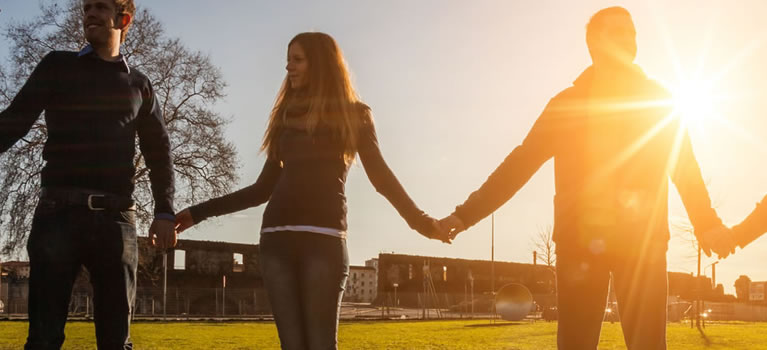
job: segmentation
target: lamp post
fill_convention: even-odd
[[[474,318],[474,279],[471,270],[469,270],[468,275],[468,277],[470,285],[470,297],[471,313],[471,317]]]
[[[495,323],[496,315],[496,302],[495,297],[496,293],[495,286],[495,279],[494,256],[494,212],[491,216],[491,281],[492,303],[493,323]]]
[[[716,261],[704,267],[704,276],[706,275],[706,271],[708,267],[712,267],[712,282],[711,289],[716,288],[715,278],[716,270],[716,266],[719,262],[720,261]],[[703,310],[703,326],[705,329],[705,324],[706,318],[707,318],[711,316],[711,314],[710,310]]]
[[[167,316],[166,310],[167,298],[167,271],[168,267],[167,266],[168,262],[167,257],[168,250],[163,251],[163,305],[162,303],[163,311],[163,319],[165,320]]]
[[[696,321],[695,323],[697,327],[700,327],[701,318],[700,317],[702,306],[701,286],[700,282],[701,270],[701,260],[702,248],[698,245],[697,264],[697,277],[695,282],[696,286],[697,295],[696,306]],[[691,326],[692,328],[692,321]]]
[[[3,287],[2,280],[9,274],[5,272],[4,273],[2,267],[2,263],[0,263],[0,314],[5,312],[7,310],[4,308],[8,307],[9,309],[9,306],[4,305],[4,304],[8,303],[3,301]],[[8,313],[10,313],[10,310],[8,310]]]

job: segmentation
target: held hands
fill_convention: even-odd
[[[457,234],[465,230],[465,226],[461,220],[461,219],[454,215],[449,216],[438,221],[439,220],[426,216],[429,221],[429,225],[426,225],[416,230],[422,235],[428,238],[440,240],[444,243],[451,244],[453,239],[457,236]]]
[[[462,220],[458,216],[454,215],[449,215],[439,221],[440,230],[440,234],[445,237],[447,237],[447,241],[453,241],[459,233],[463,232],[466,228]]]
[[[450,244],[451,243],[447,236],[442,234],[440,225],[438,221],[430,216],[426,216],[428,224],[418,228],[416,231],[422,235],[430,239],[434,239],[442,241],[444,243]]]
[[[152,223],[149,230],[149,235],[152,245],[156,246],[162,250],[167,250],[175,247],[177,243],[177,235],[188,228],[194,225],[193,219],[188,209],[186,209],[175,215],[176,217],[175,222],[169,220],[159,219],[155,219]]]
[[[724,259],[729,255],[734,253],[737,243],[731,230],[725,226],[721,225],[702,233],[698,238],[699,244],[704,253],[710,258],[712,251],[718,255],[720,259]]]

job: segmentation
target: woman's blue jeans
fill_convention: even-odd
[[[340,306],[349,271],[348,255],[345,239],[317,233],[305,232],[282,231],[262,234],[260,241],[260,261],[262,273],[277,327],[282,349],[318,350],[337,349],[337,335]]]

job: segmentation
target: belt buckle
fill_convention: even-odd
[[[95,194],[89,194],[87,198],[87,205],[90,210],[95,211],[102,211],[106,209],[107,208],[100,208],[94,207],[92,201],[94,197],[101,197],[101,198],[105,197],[105,195]]]

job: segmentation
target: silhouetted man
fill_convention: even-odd
[[[79,52],[52,51],[43,58],[11,103],[0,115],[0,152],[4,152],[27,133],[44,110],[48,136],[43,152],[46,163],[42,171],[39,203],[35,212],[27,248],[30,259],[29,330],[26,349],[59,349],[64,341],[64,330],[73,283],[82,265],[88,269],[94,295],[93,301],[97,344],[99,349],[132,349],[129,333],[130,317],[135,298],[138,253],[136,240],[134,190],[135,139],[137,134],[144,161],[148,167],[155,203],[155,219],[150,228],[150,237],[157,236],[160,246],[164,248],[175,246],[173,197],[174,191],[169,142],[161,111],[147,77],[129,66],[119,50],[130,26],[135,8],[132,0],[83,0],[84,34],[90,45]]]
[[[635,30],[631,16],[624,8],[612,7],[596,12],[587,26],[587,44],[594,64],[585,70],[574,83],[551,100],[521,145],[514,149],[481,187],[441,223],[451,236],[476,223],[510,199],[548,159],[554,158],[556,195],[554,199],[558,295],[558,349],[596,349],[605,312],[609,280],[613,276],[625,340],[629,349],[646,350],[665,349],[667,285],[666,254],[669,237],[667,206],[669,176],[677,187],[702,246],[707,250],[714,244],[717,252],[725,255],[730,251],[719,241],[731,238],[712,207],[687,133],[671,112],[670,97],[666,90],[650,79],[633,63],[636,53]]]

